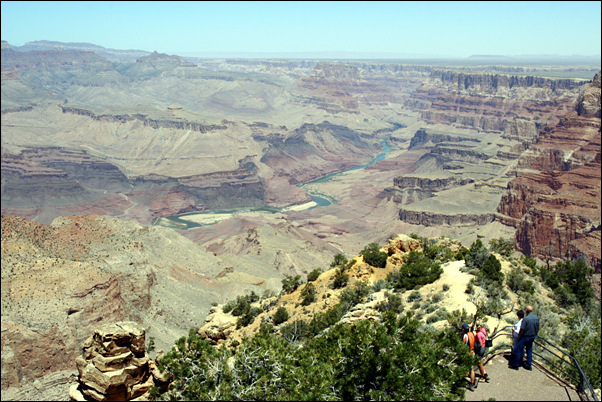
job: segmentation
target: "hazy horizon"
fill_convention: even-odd
[[[2,1],[1,39],[13,46],[44,40],[68,43],[88,43],[111,49],[136,50],[201,57],[211,55],[218,57],[275,57],[279,55],[331,55],[338,58],[345,54],[349,58],[465,58],[477,55],[490,55],[515,57],[540,55],[600,57],[601,2],[34,2]]]

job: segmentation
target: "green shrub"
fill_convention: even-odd
[[[600,353],[592,352],[601,350],[602,329],[598,303],[598,312],[593,309],[588,313],[580,309],[576,309],[573,313],[569,315],[567,325],[569,329],[562,338],[562,346],[567,349],[568,353],[577,359],[581,368],[588,377],[594,389],[600,389],[602,376],[602,359]],[[580,379],[580,375],[575,367],[568,367],[569,372],[572,374],[571,378]],[[579,381],[575,381],[573,385],[580,386]]]
[[[410,400],[457,399],[462,393],[465,386],[464,376],[469,369],[472,360],[468,354],[463,352],[465,347],[456,334],[449,331],[429,332],[418,337],[422,324],[408,314],[397,319],[390,318],[382,324],[372,324],[368,321],[360,321],[352,325],[342,324],[336,326],[322,336],[312,340],[304,353],[320,352],[319,356],[311,356],[318,361],[334,361],[332,375],[326,380],[334,392],[330,399],[345,400]]]
[[[366,282],[362,281],[354,284],[353,286],[342,291],[339,298],[341,303],[345,303],[348,309],[360,303],[364,302],[366,298],[371,292],[371,288]]]
[[[307,281],[310,282],[317,280],[320,275],[322,271],[319,269],[313,269],[307,276]]]
[[[475,278],[471,278],[467,284],[465,291],[465,293],[469,294],[470,295],[474,293],[474,287],[476,282]]]
[[[514,267],[506,276],[506,284],[509,288],[511,290],[516,293],[520,291],[525,292],[531,294],[535,294],[535,287],[533,281],[527,279],[527,275],[518,267]]]
[[[343,270],[341,265],[336,271],[334,276],[333,274],[333,280],[332,287],[333,289],[337,289],[345,287],[347,284],[349,279],[349,275],[344,273],[344,268]]]
[[[460,260],[465,260],[470,250],[467,248],[463,246],[459,249],[459,250],[454,256],[455,260],[462,261]]]
[[[399,294],[387,294],[386,298],[377,304],[376,309],[382,313],[385,312],[393,312],[399,314],[403,312],[404,307],[403,303],[403,299]]]
[[[533,273],[536,272],[537,267],[537,263],[536,259],[526,256],[522,256],[521,261],[523,264],[529,268],[530,268]]]
[[[229,302],[224,305],[223,312],[226,313],[230,313],[235,316],[241,316],[248,312],[250,308],[250,304],[255,302],[259,300],[259,296],[254,292],[252,290],[251,294],[247,295],[238,296],[234,301]]]
[[[283,279],[282,280],[282,289],[285,294],[287,294],[291,293],[297,289],[302,283],[302,280],[300,275],[295,275],[297,276],[290,276]]]
[[[286,308],[281,306],[277,310],[272,318],[274,325],[279,325],[289,319],[289,314]]]
[[[307,283],[304,287],[301,292],[301,296],[303,299],[301,303],[301,305],[306,306],[316,301],[317,299],[315,286],[311,283]]]
[[[589,279],[593,272],[593,270],[582,260],[578,260],[574,262],[569,261],[557,263],[554,268],[554,269],[560,280],[568,290],[575,295],[578,303],[583,307],[588,307],[591,303],[593,299],[594,293],[591,283]]]
[[[388,281],[382,279],[373,283],[372,290],[373,288],[373,292],[378,292],[383,289],[385,289],[389,286]]]
[[[309,333],[309,324],[304,321],[300,320],[295,320],[294,322],[283,325],[280,329],[281,334],[287,341],[292,342],[296,342],[307,337]]]
[[[429,240],[424,242],[423,246],[423,252],[426,257],[432,260],[436,260],[440,262],[446,262],[454,259],[454,254],[449,247],[442,244],[436,244],[434,240]]]
[[[504,278],[504,275],[501,268],[501,264],[497,258],[492,254],[490,254],[484,263],[479,273],[479,277],[487,281],[492,281],[502,283]]]
[[[593,298],[594,292],[589,278],[592,274],[592,270],[583,260],[578,260],[574,262],[569,261],[557,263],[554,267],[548,268],[545,266],[540,267],[537,271],[546,285],[554,290],[554,296],[559,304],[564,307],[568,307],[574,304],[578,304],[583,307],[587,308],[591,305]]]
[[[447,313],[447,318],[446,318],[449,327],[459,333],[461,332],[461,327],[464,323],[468,323],[472,321],[472,316],[468,314],[466,310],[462,309],[463,310],[455,310],[450,313]]]
[[[350,308],[346,303],[338,303],[330,309],[325,311],[316,313],[312,319],[309,324],[308,333],[308,337],[314,337],[319,334],[326,329],[336,324]]]
[[[465,259],[466,266],[469,270],[474,269],[480,270],[483,266],[488,258],[490,254],[486,247],[485,247],[480,239],[476,239],[473,243],[468,253],[466,254]]]
[[[439,303],[443,298],[443,294],[442,292],[438,292],[440,293],[433,294],[431,298],[432,303]]]
[[[434,311],[438,310],[439,306],[435,304],[431,304],[427,306],[425,310],[425,313],[429,314],[434,312]]]
[[[333,261],[330,265],[331,268],[334,268],[341,265],[346,264],[348,261],[346,257],[343,254],[339,253],[334,256],[334,260]]]
[[[513,240],[501,238],[495,239],[491,239],[489,242],[490,250],[496,252],[505,257],[510,257],[514,251],[515,244]]]
[[[448,316],[448,311],[444,308],[440,308],[428,317],[425,321],[428,324],[430,324],[441,321],[446,320]]]
[[[408,295],[407,300],[409,302],[421,301],[422,300],[422,296],[420,292],[418,290],[414,290]]]
[[[424,256],[423,252],[411,251],[408,255],[407,260],[400,269],[389,273],[387,279],[394,289],[412,289],[420,287],[426,284],[431,283],[438,279],[443,271],[440,264]]]
[[[241,315],[237,321],[237,329],[243,327],[247,326],[252,323],[259,314],[263,311],[261,308],[257,307],[250,307]]]
[[[365,262],[370,265],[377,268],[383,268],[386,266],[386,262],[388,257],[387,253],[380,251],[380,246],[376,243],[371,243],[365,247],[360,253],[363,257]]]

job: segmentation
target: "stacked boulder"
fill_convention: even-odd
[[[79,381],[70,388],[70,396],[72,400],[123,401],[138,398],[145,394],[155,385],[152,372],[154,365],[145,352],[145,331],[140,325],[134,322],[119,322],[105,325],[96,331],[82,344],[82,355],[76,359],[77,368],[79,373]]]

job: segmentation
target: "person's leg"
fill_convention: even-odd
[[[478,366],[481,377],[487,381],[489,380],[489,377],[486,371],[485,370],[484,366],[482,362],[479,362]]]
[[[470,378],[470,382],[469,389],[473,389],[476,388],[475,375],[474,368],[471,368],[470,371],[470,375],[469,373]]]
[[[526,357],[525,368],[530,369],[532,364],[532,348],[534,340],[534,337],[529,337],[525,342],[526,353]]]
[[[509,367],[514,368],[518,368],[519,365],[523,355],[524,345],[524,337],[523,337],[517,342],[516,346],[512,352],[512,355],[510,360]]]

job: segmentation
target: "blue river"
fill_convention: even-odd
[[[344,170],[332,173],[308,182],[297,185],[304,188],[311,198],[316,204],[309,209],[331,205],[333,203],[326,198],[313,194],[303,187],[307,184],[319,183],[327,181],[337,176],[350,171],[362,169],[371,166],[380,161],[385,159],[387,155],[391,150],[387,143],[387,139],[381,142],[382,152],[366,164],[352,167]],[[266,212],[275,213],[279,212],[284,208],[274,207],[261,207],[257,208],[237,209],[231,209],[217,210],[205,212],[195,212],[171,216],[162,218],[168,220],[176,225],[180,229],[187,229],[204,225],[187,220],[185,216],[201,214],[219,214],[228,213],[251,212]],[[161,218],[154,222],[155,225]]]

